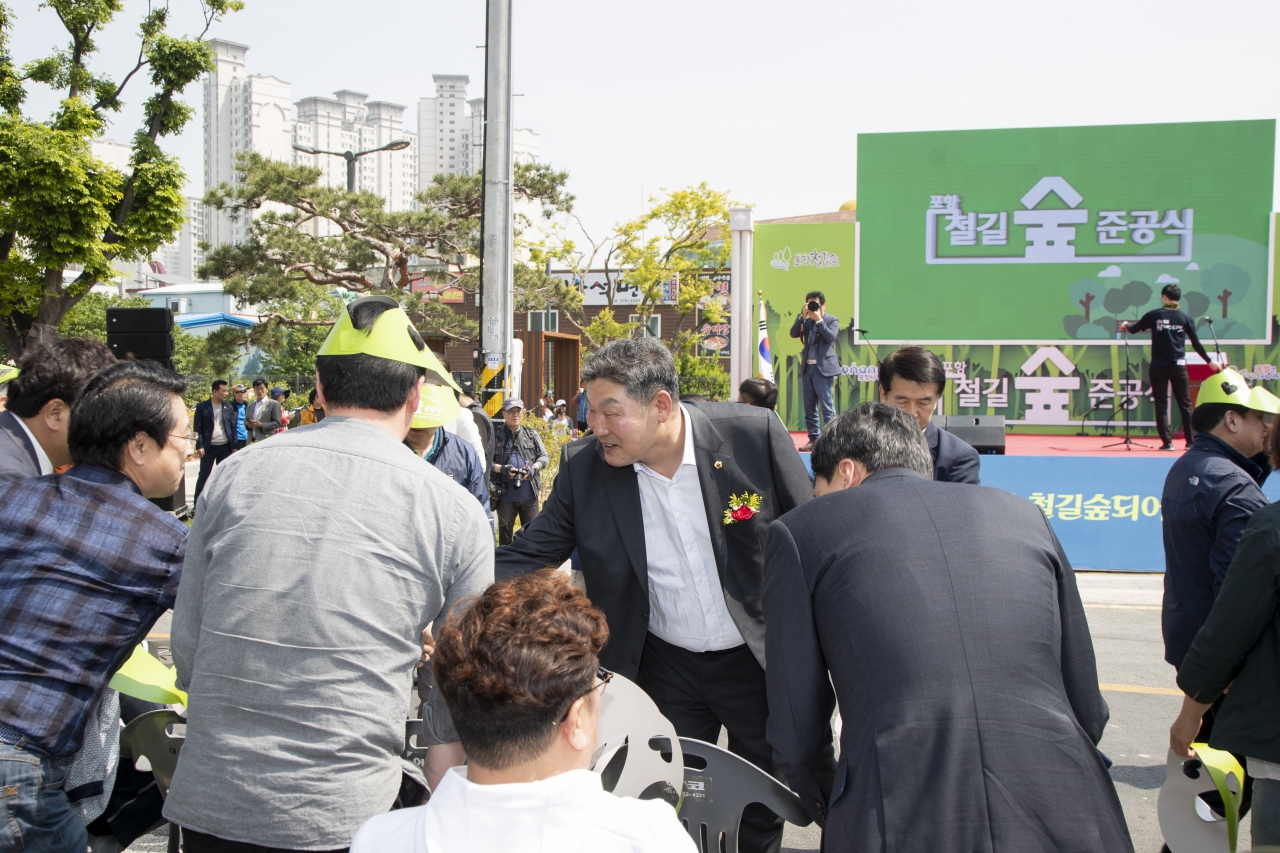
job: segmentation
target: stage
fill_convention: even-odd
[[[1142,444],[1127,452],[1123,446],[1107,448],[1118,438],[1093,436],[1007,435],[1005,455],[982,455],[981,476],[983,485],[1004,489],[1035,502],[1046,514],[1075,570],[1162,572],[1164,568],[1160,506],[1163,485],[1171,465],[1183,452],[1181,439],[1175,439],[1175,451],[1158,451],[1158,439],[1134,439]],[[1271,501],[1280,500],[1280,476],[1269,479],[1263,491]],[[808,439],[803,433],[792,433],[798,448]],[[801,454],[808,466],[808,454]]]

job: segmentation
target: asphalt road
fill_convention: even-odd
[[[1111,773],[1133,840],[1136,853],[1159,853],[1163,841],[1157,820],[1157,797],[1164,780],[1168,729],[1180,705],[1172,668],[1163,661],[1159,605],[1162,576],[1086,573],[1078,575],[1097,657],[1099,678],[1112,713],[1100,749],[1114,761]],[[785,851],[818,851],[819,844],[818,828],[787,825],[784,835]],[[154,834],[137,841],[132,850],[164,851],[166,835]],[[1240,833],[1239,851],[1251,850],[1247,817]],[[168,614],[153,630],[168,634]]]

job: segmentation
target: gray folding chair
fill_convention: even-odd
[[[174,774],[185,735],[175,733],[175,726],[182,726],[185,732],[185,719],[175,711],[165,709],[153,711],[140,715],[129,723],[121,732],[121,760],[132,760],[139,771],[150,771],[154,774],[161,796],[166,797]],[[179,827],[170,823],[169,853],[177,853],[180,846]]]
[[[739,827],[743,811],[751,803],[763,805],[788,822],[802,827],[812,822],[799,797],[782,783],[742,758],[712,744],[689,738],[679,738],[684,760],[684,796],[679,809],[680,819],[702,853],[737,853]]]

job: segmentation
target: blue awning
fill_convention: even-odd
[[[239,316],[225,313],[192,313],[175,315],[175,323],[185,330],[218,326],[229,326],[239,328],[251,328],[257,325],[256,321]]]

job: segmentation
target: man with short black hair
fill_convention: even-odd
[[[228,384],[226,380],[219,379],[212,382],[210,398],[197,404],[194,413],[194,431],[196,435],[195,451],[200,463],[193,503],[198,510],[199,498],[215,465],[229,457],[233,450],[236,431],[236,408],[227,402]]]
[[[771,410],[776,410],[778,394],[777,386],[770,380],[758,377],[749,377],[741,382],[739,389],[739,403],[755,406]]]
[[[187,740],[165,804],[165,817],[181,826],[187,852],[346,849],[361,822],[397,803],[416,804],[424,795],[421,773],[401,759],[414,670],[423,652],[421,631],[493,581],[493,530],[475,498],[402,446],[425,386],[453,384],[396,301],[386,296],[368,296],[346,306],[316,357],[316,398],[326,409],[324,421],[253,445],[225,460],[202,496],[174,612],[170,641],[178,678],[190,695]],[[424,708],[427,783],[466,760],[443,699],[435,690]]]
[[[512,543],[497,550],[496,565],[504,577],[562,564],[576,549],[588,596],[607,616],[611,638],[601,657],[605,666],[638,682],[681,735],[715,743],[722,728],[729,730],[729,749],[768,772],[776,770],[764,733],[768,709],[764,688],[764,616],[760,598],[764,572],[761,538],[770,520],[812,498],[812,483],[781,420],[769,410],[729,403],[681,403],[674,359],[662,341],[648,337],[613,341],[598,349],[581,368],[593,436],[566,444],[548,502]],[[778,850],[782,820],[755,804],[743,812],[740,850]]]
[[[54,469],[69,465],[72,461],[67,445],[68,426],[72,407],[84,386],[97,371],[117,361],[106,346],[92,339],[77,338],[32,344],[17,361],[18,375],[9,381],[7,407],[0,415],[0,483],[53,473]]]
[[[1133,851],[1121,806],[1097,746],[1110,713],[1099,689],[1091,637],[1071,566],[1042,512],[1027,500],[1002,490],[933,481],[932,461],[914,418],[884,403],[863,403],[825,428],[812,453],[817,499],[783,515],[768,528],[764,600],[769,715],[768,736],[785,778],[824,831],[825,849],[1016,853],[1031,850]],[[841,723],[840,760],[833,770],[830,721],[838,703]]]
[[[835,419],[833,396],[834,379],[841,371],[835,343],[839,330],[838,317],[825,313],[825,295],[820,291],[810,291],[790,330],[790,337],[803,339],[801,358],[802,372],[802,387],[806,424],[809,441],[800,451],[810,451],[820,432],[819,409],[821,409],[822,425]]]
[[[946,374],[942,363],[932,351],[918,346],[905,346],[886,356],[879,369],[880,401],[898,408],[914,418],[922,430],[933,461],[933,479],[941,481],[980,484],[980,462],[978,453],[973,447],[953,434],[941,429],[931,421],[932,415],[945,390]]]
[[[1150,311],[1136,322],[1122,321],[1119,328],[1132,333],[1152,331],[1151,353],[1149,372],[1157,429],[1162,442],[1161,450],[1172,450],[1172,434],[1169,421],[1168,404],[1170,384],[1177,405],[1187,447],[1192,445],[1195,429],[1192,417],[1188,375],[1185,356],[1185,342],[1189,340],[1196,351],[1215,372],[1220,371],[1223,366],[1212,361],[1196,335],[1196,320],[1180,309],[1181,290],[1177,284],[1167,284],[1161,290],[1161,308]]]
[[[273,399],[268,398],[268,386],[266,380],[260,377],[253,380],[253,390],[256,398],[246,404],[246,418],[245,423],[248,434],[248,443],[253,444],[276,434],[283,424],[283,412],[280,404]]]
[[[0,849],[85,851],[87,831],[70,807],[62,760],[81,749],[87,726],[108,718],[113,733],[118,725],[119,701],[106,685],[163,612],[173,606],[185,550],[187,527],[146,499],[172,496],[182,481],[190,431],[182,396],[186,381],[152,362],[129,362],[110,365],[90,379],[70,411],[66,442],[75,465],[65,473],[0,484],[0,625],[0,789],[4,790],[7,821],[0,823]]]

